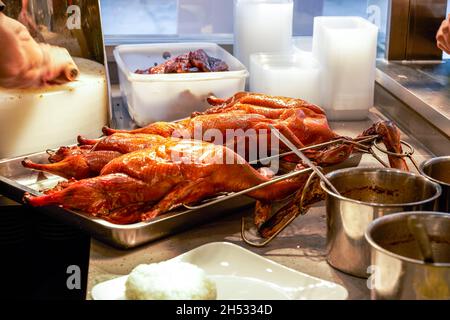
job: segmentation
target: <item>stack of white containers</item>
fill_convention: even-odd
[[[314,21],[313,46],[313,54],[318,60],[322,67],[321,86],[322,105],[326,109],[328,118],[332,120],[361,120],[367,117],[369,108],[373,106],[374,96],[375,70],[376,51],[378,28],[363,18],[357,17],[316,17]]]
[[[234,0],[234,35],[235,39],[234,46],[234,55],[249,69],[249,58],[252,53],[263,52],[280,52],[289,51],[291,47],[292,37],[293,7],[293,0]]]
[[[285,96],[303,99],[307,101],[318,105],[322,104],[320,89],[321,75],[321,68],[318,62],[310,52],[300,51],[296,53],[277,54],[258,53],[252,54],[250,58],[250,90],[256,92],[260,92],[271,95]]]
[[[235,0],[235,56],[243,62],[250,70],[250,91],[263,93],[301,98],[321,106],[325,109],[330,120],[360,120],[366,118],[369,108],[373,105],[376,49],[378,28],[361,17],[316,17],[314,21],[313,52],[305,52],[294,48],[292,44],[292,22],[293,4],[292,0]]]

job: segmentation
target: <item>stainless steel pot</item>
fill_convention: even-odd
[[[369,168],[361,167],[334,171],[326,175],[341,195],[336,194],[327,188],[325,184],[321,181],[321,187],[327,194],[326,204],[327,218],[327,261],[334,267],[344,272],[361,277],[368,277],[367,269],[370,263],[370,248],[364,236],[367,227],[372,220],[385,215],[397,212],[419,210],[435,210],[436,200],[441,195],[441,189],[439,185],[420,175],[394,169],[380,168]]]
[[[437,183],[441,186],[442,190],[442,194],[439,199],[438,204],[437,210],[441,212],[450,212],[450,156],[443,156],[430,159],[422,163],[419,168],[420,172],[431,180]]]
[[[366,232],[366,238],[371,247],[372,267],[373,274],[370,279],[372,299],[450,299],[450,215],[445,213],[427,212],[409,212],[394,214],[377,219],[370,224]],[[434,260],[433,264],[423,262],[419,248],[408,228],[408,217],[415,215],[424,226],[429,236]]]

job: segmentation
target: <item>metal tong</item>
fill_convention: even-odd
[[[276,129],[273,126],[269,125],[271,129],[277,137],[280,140],[288,146],[291,150],[290,152],[286,152],[277,156],[283,156],[295,153],[313,172],[309,177],[306,183],[300,199],[300,208],[303,208],[303,204],[305,196],[305,191],[315,177],[316,175],[329,186],[331,190],[337,194],[340,194],[336,189],[321,171],[321,167],[317,166],[308,159],[301,151],[309,149],[327,146],[335,142],[350,143],[355,145],[355,149],[361,152],[370,154],[384,166],[388,167],[390,166],[374,152],[373,147],[386,154],[399,157],[408,157],[416,168],[418,170],[418,165],[412,157],[415,151],[413,147],[405,141],[401,140],[400,143],[410,149],[401,154],[390,152],[380,147],[376,140],[380,137],[377,135],[362,137],[361,136],[359,141],[352,141],[342,138],[333,141],[298,149],[289,140]],[[294,215],[281,226],[273,235],[261,242],[254,242],[248,239],[245,234],[245,221],[242,217],[241,226],[241,236],[244,242],[252,246],[259,247],[263,247],[269,243],[294,220],[296,219],[298,215]],[[300,214],[305,214],[305,210],[300,210]],[[370,145],[366,145],[365,143],[370,143]]]
[[[315,174],[331,188],[336,194],[340,194],[339,192],[323,173],[320,168],[315,165],[311,160],[304,155],[302,151],[295,146],[291,141],[275,128],[271,125],[269,125],[271,130],[279,140],[283,142],[285,145],[291,149],[292,153],[295,153],[302,161],[306,165],[310,168],[313,172],[308,179],[306,185],[309,185]],[[297,217],[297,215],[294,215],[280,228],[272,235],[261,243],[257,243],[250,240],[246,237],[245,232],[245,223],[244,218],[242,218],[241,227],[241,234],[243,241],[252,246],[260,247],[264,246],[274,239],[279,233]],[[304,192],[302,193],[301,200],[301,207],[303,207]]]
[[[410,144],[400,139],[400,143],[408,148],[408,150],[402,153],[397,153],[391,152],[385,149],[380,146],[380,142],[375,142],[374,141],[373,146],[381,152],[385,153],[385,154],[397,157],[407,157],[412,163],[416,169],[416,170],[420,172],[419,167],[417,163],[412,156],[414,154],[415,150]],[[371,146],[369,149],[371,154],[382,164],[386,167],[390,166],[376,155]]]
[[[237,192],[227,193],[211,199],[209,199],[197,205],[192,205],[182,204],[183,207],[190,210],[195,210],[203,208],[213,204],[228,200],[235,197],[246,194],[252,191],[254,191],[272,184],[298,175],[314,170],[310,167],[302,170],[294,171],[277,177],[253,187]],[[259,159],[248,162],[251,165],[255,165],[261,162],[280,158],[289,155],[294,154],[297,150],[302,151],[313,149],[317,149],[336,144],[349,143],[354,145],[360,151],[364,151],[360,149],[368,147],[363,143],[371,142],[378,138],[378,135],[372,135],[370,136],[366,136],[357,141],[352,141],[344,138],[340,138],[326,142],[301,148],[300,149],[294,148],[296,151],[290,151]]]

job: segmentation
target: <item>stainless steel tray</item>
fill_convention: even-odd
[[[232,211],[253,204],[254,200],[245,196],[241,196],[196,210],[190,210],[183,208],[173,211],[147,222],[143,222],[127,225],[113,224],[102,219],[93,217],[89,215],[55,206],[35,208],[71,225],[76,226],[90,234],[94,237],[111,245],[123,249],[132,248],[188,228],[224,215]],[[0,161],[0,194],[20,203],[24,203],[22,199],[25,191],[38,196],[40,190],[51,188],[63,179],[57,176],[46,173],[37,172],[23,167],[21,161],[26,157],[19,157]],[[48,154],[42,152],[26,156],[36,162],[46,162]]]
[[[233,211],[253,204],[254,200],[244,195],[228,195],[225,201],[218,201],[219,197],[209,203],[200,205],[193,209],[179,208],[150,221],[126,225],[113,224],[102,219],[93,217],[89,215],[57,206],[49,206],[36,209],[52,216],[61,221],[80,228],[100,240],[122,249],[132,248],[211,220],[227,214]],[[36,195],[40,194],[39,190],[44,190],[54,186],[64,179],[52,174],[34,171],[23,167],[21,163],[25,156],[14,158],[0,161],[0,194],[20,203],[23,203],[23,197],[26,192]],[[334,167],[326,169],[331,170],[341,167],[357,166],[361,158],[361,154],[354,154],[346,161]],[[43,163],[47,162],[48,155],[45,151],[26,156],[34,162]]]

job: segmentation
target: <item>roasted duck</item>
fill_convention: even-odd
[[[143,128],[128,131],[112,129],[105,127],[103,132],[107,135],[118,132],[158,134],[167,137],[172,136],[206,141],[227,146],[249,161],[255,160],[271,153],[289,151],[286,146],[271,135],[269,125],[273,126],[292,141],[298,148],[324,142],[340,137],[329,128],[325,113],[321,108],[300,99],[281,97],[275,97],[258,94],[242,92],[226,100],[214,98],[209,99],[210,104],[215,107],[203,113],[197,113],[188,118],[175,123],[161,122],[153,123]],[[292,156],[284,159],[298,161],[297,157]],[[338,163],[346,160],[339,157],[333,163]],[[330,162],[331,158],[326,159]]]
[[[212,143],[199,141],[208,137],[207,132],[214,129],[223,138],[227,138],[227,129],[248,131],[272,145],[269,124],[273,125],[299,147],[340,139],[347,143],[332,144],[321,148],[309,149],[303,152],[318,165],[326,166],[344,161],[353,152],[359,151],[354,142],[371,135],[377,135],[384,143],[388,151],[402,153],[398,129],[390,122],[378,122],[354,139],[340,137],[330,129],[323,110],[302,100],[245,93],[240,93],[227,100],[209,98],[212,108],[205,112],[193,114],[190,118],[175,123],[157,122],[136,130],[124,131],[105,128],[106,137],[94,140],[79,138],[80,146],[60,149],[50,155],[51,164],[43,165],[27,161],[23,164],[30,168],[52,172],[70,178],[92,178],[65,182],[40,197],[27,196],[27,201],[32,205],[38,206],[56,204],[84,211],[117,223],[129,223],[150,219],[180,204],[190,204],[222,192],[231,192],[243,190],[269,180],[274,173],[263,169],[259,171],[250,166],[245,160],[248,154],[234,152],[237,145],[236,136],[230,141],[213,139]],[[304,174],[260,189],[248,194],[256,199],[255,222],[263,236],[271,236],[284,221],[306,209],[297,205],[309,174]],[[317,184],[313,184],[304,203],[308,205],[323,198],[323,194]],[[403,170],[409,169],[403,158],[389,155],[390,165]],[[296,157],[289,157],[290,165],[297,170],[304,167]],[[231,155],[232,162],[223,160],[224,154]],[[198,126],[201,134],[196,136]],[[281,144],[281,152],[285,150]]]
[[[24,165],[29,168],[46,171],[68,178],[80,179],[97,175],[103,166],[118,155],[142,149],[162,140],[156,136],[190,138],[209,141],[218,144],[227,146],[248,160],[253,161],[272,154],[276,154],[287,150],[283,145],[279,148],[271,142],[273,138],[270,133],[269,124],[273,125],[288,137],[299,147],[327,141],[340,137],[329,128],[323,109],[299,99],[266,96],[258,94],[239,93],[227,100],[222,100],[215,98],[210,98],[210,103],[215,107],[202,114],[198,113],[191,118],[176,123],[160,122],[154,123],[144,128],[128,131],[105,129],[106,134],[116,133],[111,136],[98,140],[78,139],[83,148],[71,148],[63,147],[54,155],[49,158],[51,164],[35,164],[28,160],[24,160]],[[311,159],[324,166],[344,161],[353,152],[352,144],[333,146],[318,150],[309,150],[305,152]],[[298,162],[297,156],[283,157],[284,160]],[[250,151],[252,137],[256,137],[256,148]],[[66,158],[55,161],[62,154],[66,154]],[[91,149],[85,145],[95,145]]]
[[[80,146],[72,147],[61,147],[55,153],[51,153],[49,157],[50,164],[44,164],[34,163],[28,159],[23,160],[22,164],[28,168],[47,172],[61,176],[68,179],[72,178],[81,179],[99,175],[103,167],[113,159],[130,152],[147,148],[165,143],[166,139],[158,135],[144,134],[137,134],[117,133],[110,136],[95,140],[78,137]]]
[[[41,197],[26,196],[27,202],[35,207],[55,204],[89,213],[116,223],[130,223],[153,218],[177,205],[194,203],[221,192],[231,192],[243,190],[269,180],[267,176],[254,169],[242,158],[228,148],[200,141],[171,138],[166,138],[165,142],[140,151],[128,153],[112,160],[101,171],[100,176],[71,182],[66,182]],[[266,201],[285,198],[302,186],[306,177],[301,176],[285,180],[249,193],[249,196]]]
[[[185,138],[195,138],[197,128],[203,135],[207,130],[216,129],[222,133],[226,145],[227,130],[255,130],[257,135],[264,129],[269,130],[268,124],[271,124],[286,136],[299,147],[322,142],[338,137],[329,127],[325,113],[320,107],[309,103],[304,100],[284,97],[277,97],[245,92],[241,92],[226,100],[211,97],[207,100],[214,107],[202,113],[195,113],[189,118],[174,123],[160,122],[153,123],[143,128],[132,130],[116,130],[105,127],[103,132],[107,135],[118,132],[158,134],[164,136],[177,136]]]
[[[279,153],[290,150],[282,143],[271,143],[273,138],[270,132],[269,125],[273,125],[277,129],[299,148],[342,138],[352,141],[352,139],[340,136],[330,129],[324,110],[317,106],[300,99],[269,96],[255,93],[241,92],[228,99],[222,99],[211,97],[207,100],[213,108],[201,113],[195,113],[189,118],[176,122],[155,122],[145,127],[133,130],[116,130],[106,127],[102,130],[107,135],[119,132],[157,134],[167,137],[172,136],[199,139],[217,144],[225,145],[249,161],[253,161],[262,157],[261,155]],[[354,150],[353,144],[341,144],[319,149],[312,149],[305,152],[307,156],[319,165],[325,166],[339,163],[347,159]],[[387,150],[397,152],[401,151],[399,132],[391,122],[381,122],[364,131],[359,137],[376,134],[387,144]],[[256,136],[253,141],[258,144],[256,152],[251,152],[247,149],[252,135]],[[396,158],[396,167],[407,170],[406,162],[401,158]],[[291,155],[282,160],[298,162],[297,156]],[[245,148],[241,148],[243,144]]]

